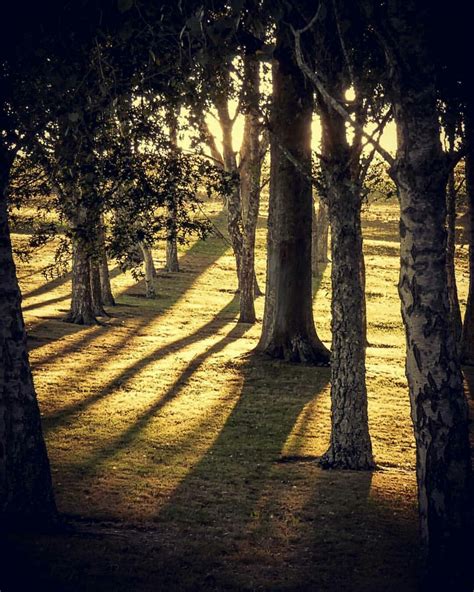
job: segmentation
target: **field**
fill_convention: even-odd
[[[267,361],[252,355],[262,325],[236,325],[238,306],[233,256],[227,243],[218,236],[181,248],[181,274],[158,273],[158,299],[145,300],[143,286],[114,268],[113,285],[118,304],[103,325],[85,328],[63,323],[70,296],[70,278],[46,282],[38,271],[52,259],[52,248],[45,248],[28,264],[18,263],[31,358],[49,452],[58,506],[69,526],[58,533],[11,535],[1,552],[7,566],[0,590],[97,591],[352,591],[416,591],[418,547],[414,445],[404,367],[404,337],[397,294],[398,258],[398,213],[396,203],[374,203],[364,214],[368,323],[367,373],[370,427],[378,470],[372,473],[322,471],[313,460],[327,448],[330,426],[329,370]],[[328,266],[315,281],[315,317],[319,336],[330,345],[330,270]],[[259,225],[257,260],[259,281],[263,287],[265,272],[265,210]],[[461,301],[465,305],[467,285],[467,248],[458,249],[458,278]],[[225,226],[219,203],[209,203],[209,212],[221,230]],[[157,268],[163,268],[164,249],[155,250]],[[257,299],[257,316],[262,319],[264,298]]]

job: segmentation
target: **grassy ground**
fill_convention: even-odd
[[[159,273],[159,298],[149,301],[130,276],[113,271],[113,285],[118,303],[105,325],[86,328],[62,323],[70,293],[69,279],[47,282],[35,271],[46,265],[52,253],[47,249],[29,265],[18,265],[34,372],[59,508],[72,528],[63,534],[12,535],[2,552],[10,569],[2,572],[2,592],[35,588],[51,591],[329,591],[415,591],[418,548],[414,465],[415,453],[403,365],[404,343],[396,286],[398,269],[397,206],[384,204],[372,206],[365,216],[369,346],[367,363],[370,427],[379,471],[368,473],[321,471],[311,460],[327,448],[330,428],[328,370],[263,361],[248,355],[256,344],[262,326],[236,325],[237,306],[234,262],[227,244],[217,236],[181,250],[181,274]],[[329,345],[329,272],[327,268],[315,285],[315,314],[319,335]],[[258,277],[264,285],[264,215],[258,235]],[[466,251],[460,249],[460,300],[466,300]],[[163,252],[156,251],[157,266],[163,266]],[[257,301],[258,317],[263,317],[263,300]],[[222,225],[216,203],[210,211]]]

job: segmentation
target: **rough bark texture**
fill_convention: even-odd
[[[462,362],[467,365],[474,365],[474,116],[471,108],[466,116],[466,140],[470,148],[466,157],[465,163],[466,171],[466,186],[468,202],[469,264],[469,287],[468,296],[465,314],[462,331],[462,342],[461,346],[462,356]]]
[[[331,245],[332,261],[331,272],[332,294],[331,309],[332,313],[331,394],[331,417],[332,425],[330,447],[321,460],[322,467],[359,470],[373,469],[374,463],[368,425],[365,357],[366,353],[365,291],[364,281],[361,221],[361,208],[362,202],[358,171],[357,146],[349,147],[344,119],[321,100],[319,109],[322,127],[322,146],[323,158],[321,164],[325,182],[331,230]],[[331,94],[338,97],[343,88],[336,84],[334,88],[329,87]]]
[[[47,523],[55,519],[56,515],[49,464],[41,427],[40,416],[27,351],[25,329],[21,309],[21,300],[12,253],[7,216],[6,193],[9,171],[8,159],[1,155],[0,172],[0,519],[2,527],[26,525],[30,528],[37,524]]]
[[[91,325],[97,322],[94,311],[91,288],[90,257],[85,239],[78,236],[73,238],[72,289],[71,307],[65,321],[81,325]]]
[[[151,248],[144,244],[140,242],[140,247],[143,257],[145,272],[145,294],[147,298],[156,298],[156,279],[157,275],[153,260]]]
[[[453,327],[456,343],[460,345],[462,329],[462,321],[458,295],[455,268],[456,227],[456,192],[454,171],[451,171],[448,181],[446,200],[447,204],[446,224],[447,232],[447,272],[448,294],[451,322]]]
[[[417,451],[417,474],[421,535],[427,562],[426,586],[439,590],[472,590],[467,581],[468,517],[467,510],[470,473],[470,456],[468,435],[467,408],[455,338],[450,318],[446,264],[446,185],[449,169],[441,145],[432,62],[424,38],[425,15],[417,13],[414,1],[389,0],[386,5],[380,32],[392,69],[391,92],[394,115],[398,132],[398,151],[392,174],[397,184],[400,198],[401,269],[399,286],[406,337],[407,355],[406,366]]]
[[[324,365],[329,364],[329,352],[316,335],[312,306],[311,239],[312,213],[311,148],[312,90],[306,86],[305,81],[292,57],[293,41],[288,30],[282,31],[282,24],[277,31],[277,45],[273,70],[273,102],[271,126],[271,172],[268,229],[267,277],[265,307],[262,334],[257,349],[272,357],[290,361]],[[295,157],[302,167],[296,167],[288,156]]]

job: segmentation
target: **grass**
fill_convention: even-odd
[[[369,347],[367,357],[370,428],[379,471],[368,473],[321,471],[312,460],[327,448],[330,428],[329,370],[264,361],[251,355],[262,326],[236,325],[238,306],[233,258],[227,244],[217,236],[182,249],[180,256],[181,274],[159,273],[157,300],[142,299],[143,287],[126,274],[113,273],[113,286],[118,303],[106,325],[84,328],[61,322],[69,301],[69,279],[46,282],[36,273],[53,255],[47,247],[32,263],[19,265],[32,362],[51,463],[58,506],[71,527],[65,533],[10,536],[1,552],[10,568],[0,574],[1,592],[34,588],[52,591],[324,591],[416,591],[418,548],[414,446],[404,368],[404,338],[396,286],[398,273],[397,208],[394,204],[376,204],[365,213],[364,225],[367,277]],[[325,269],[316,286],[315,316],[320,337],[329,345],[330,269]],[[264,285],[265,251],[264,211],[258,233],[257,268],[260,285]],[[466,249],[459,250],[460,300],[465,303],[467,284]],[[223,227],[218,204],[209,204],[210,212]],[[163,267],[164,251],[156,252],[156,266]],[[263,300],[257,300],[257,316],[263,318]]]

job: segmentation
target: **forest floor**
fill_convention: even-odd
[[[227,242],[216,236],[181,249],[181,273],[159,272],[157,299],[145,300],[143,285],[114,269],[112,281],[118,304],[101,326],[81,327],[61,322],[69,305],[70,278],[46,282],[38,271],[52,260],[52,248],[45,248],[28,264],[18,263],[31,358],[49,453],[58,507],[68,524],[66,532],[10,535],[1,552],[5,564],[0,575],[1,592],[44,589],[49,592],[212,591],[374,591],[416,591],[419,547],[416,510],[415,451],[404,366],[404,340],[397,289],[399,258],[397,204],[375,203],[364,214],[368,317],[367,377],[370,427],[378,471],[361,473],[320,470],[314,461],[328,446],[330,427],[329,370],[272,362],[251,355],[262,327],[236,324],[238,305],[233,257]],[[319,336],[330,345],[330,266],[315,281],[315,315]],[[257,262],[260,285],[264,284],[265,252],[265,211],[258,232]],[[467,285],[467,248],[458,249],[460,303],[465,304]],[[225,224],[218,202],[209,204],[209,212],[222,230]],[[156,267],[163,269],[164,250],[156,250]],[[258,318],[262,319],[264,298],[257,299]]]

